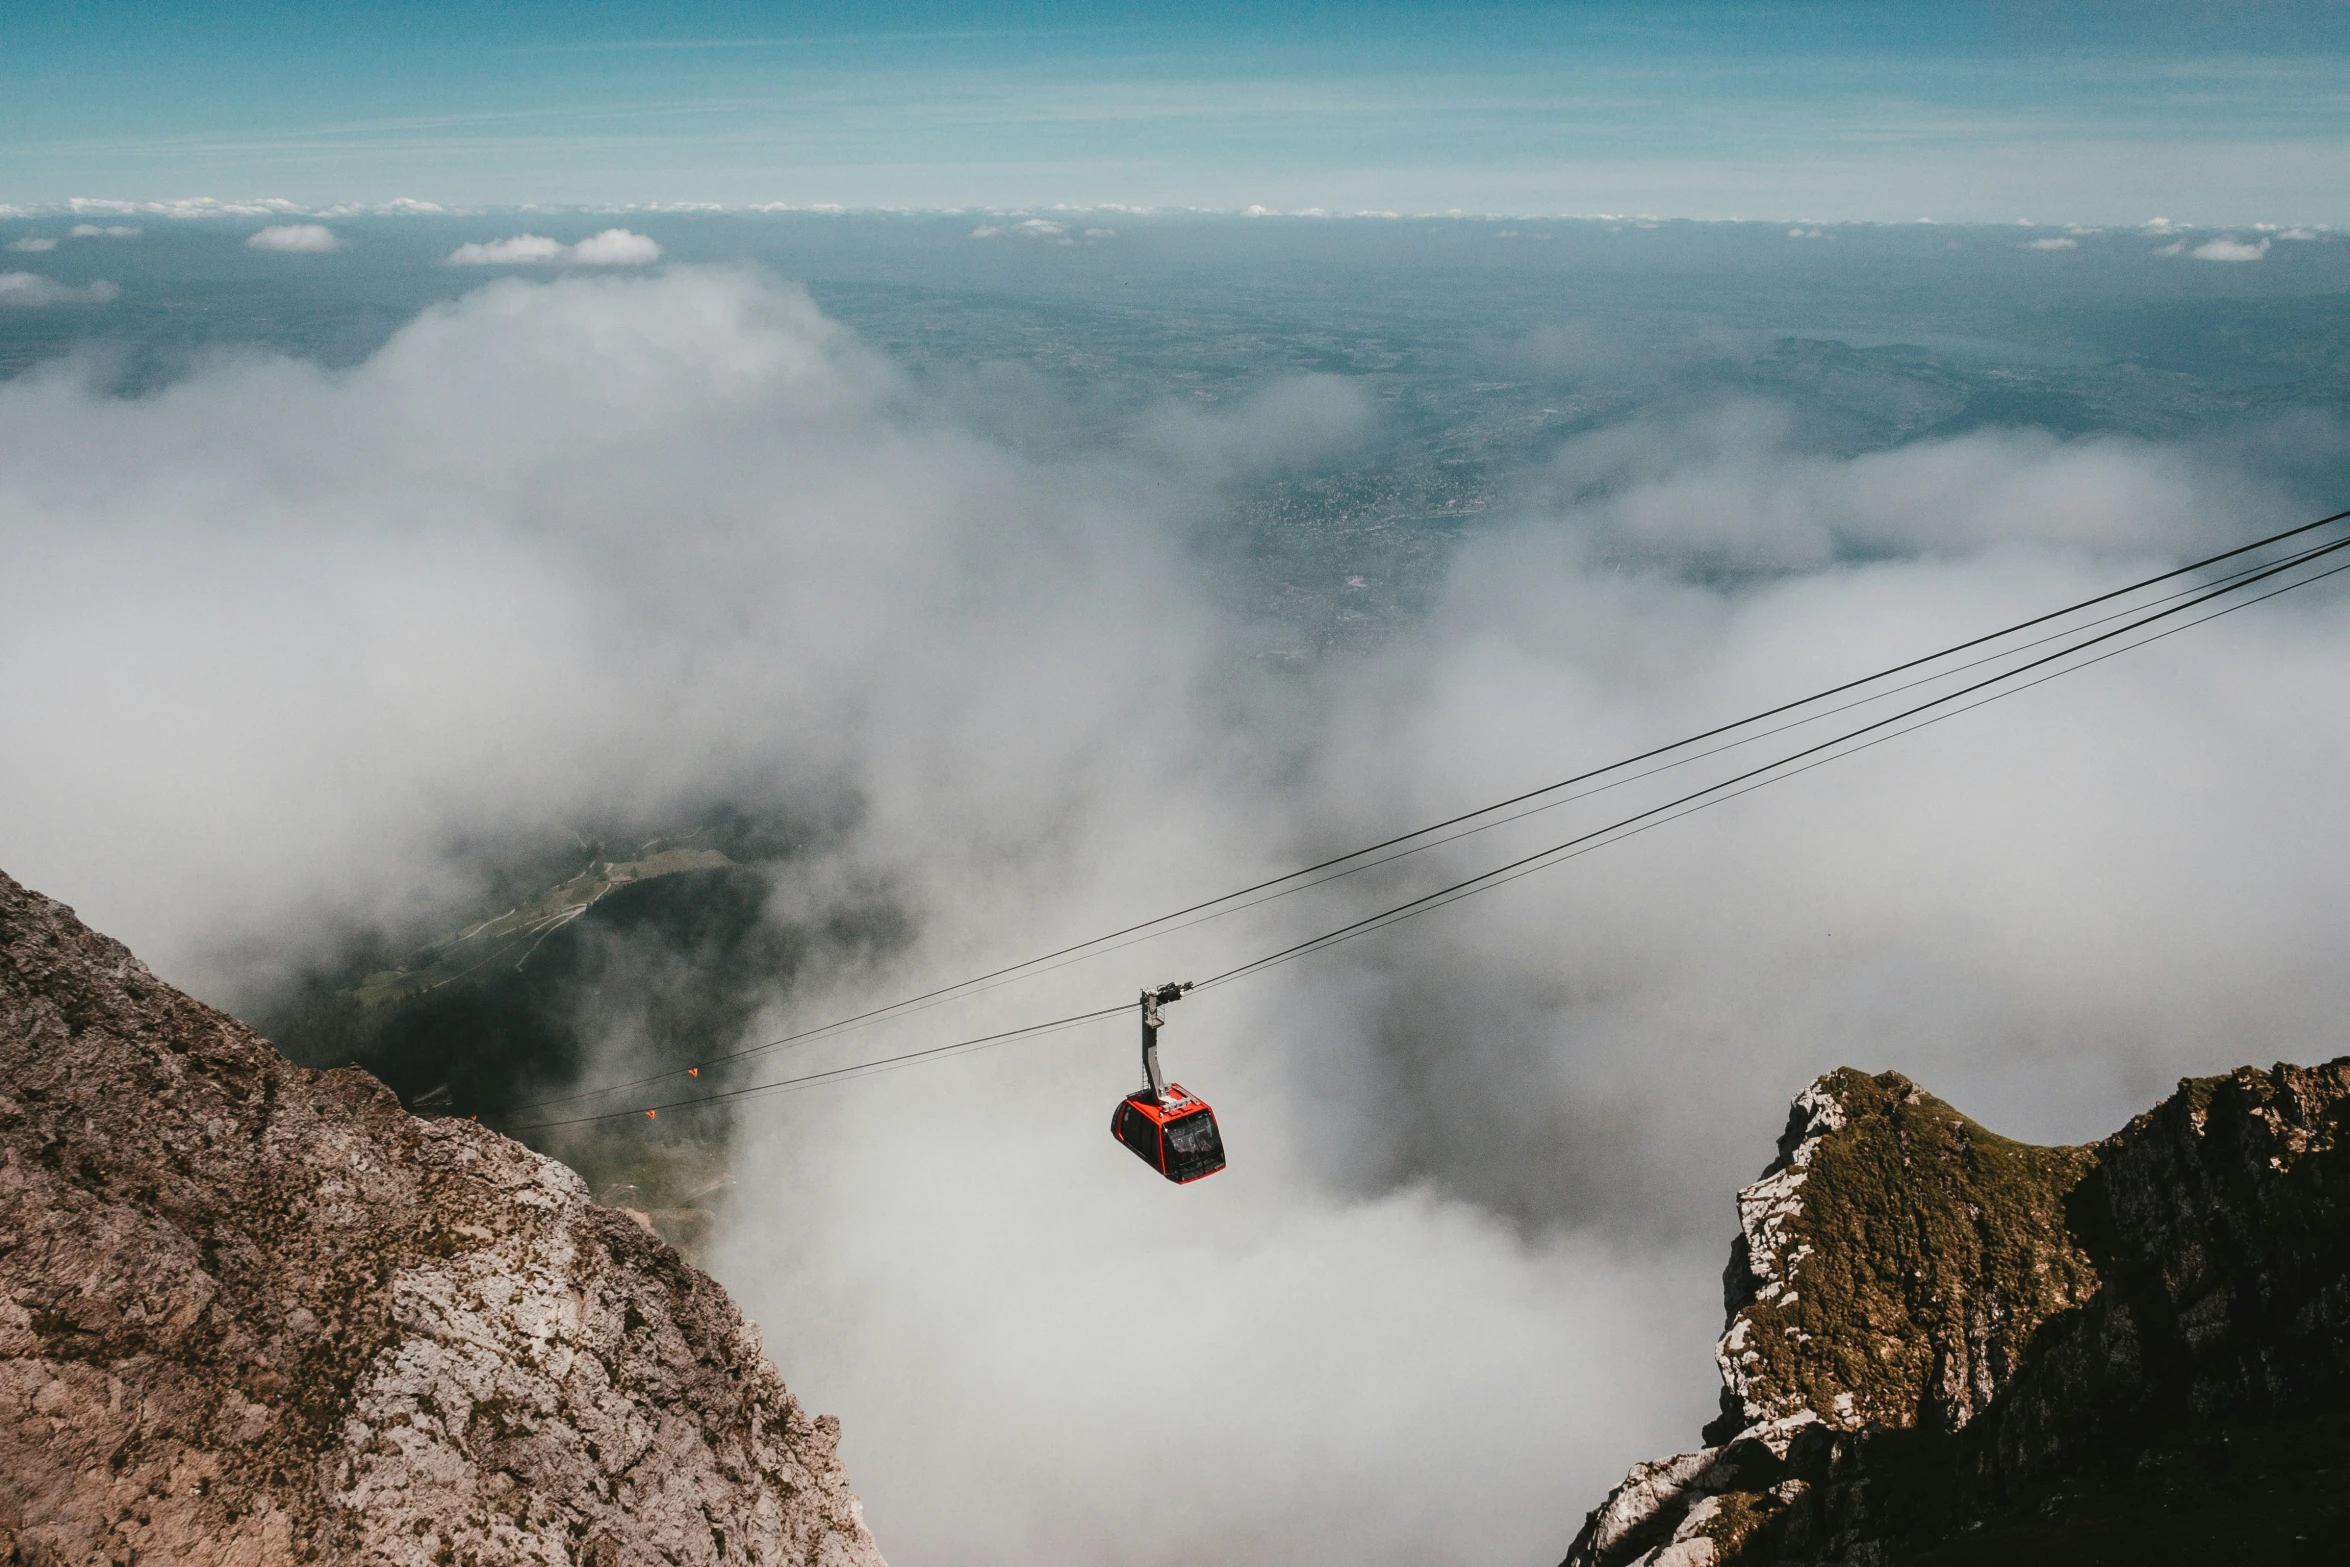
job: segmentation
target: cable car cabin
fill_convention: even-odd
[[[1164,1105],[1146,1088],[1122,1100],[1113,1115],[1113,1136],[1169,1181],[1182,1184],[1203,1178],[1225,1168],[1225,1155],[1213,1109],[1172,1082],[1166,1088]]]
[[[1143,1087],[1120,1101],[1113,1114],[1112,1136],[1170,1181],[1184,1185],[1225,1168],[1225,1156],[1215,1115],[1206,1102],[1165,1080],[1158,1062],[1157,1037],[1163,1022],[1160,1008],[1193,987],[1188,983],[1171,983],[1141,993]]]

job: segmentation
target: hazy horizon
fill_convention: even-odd
[[[2335,85],[2350,54],[2350,20],[2315,0],[2245,4],[1805,3],[1398,4],[1116,5],[1040,0],[1008,9],[919,0],[773,7],[722,0],[632,0],[600,7],[162,2],[119,26],[101,9],[32,0],[0,18],[12,92],[0,98],[0,134],[16,151],[0,203],[59,203],[73,196],[280,196],[309,206],[410,197],[452,204],[707,202],[948,208],[1041,205],[1658,214],[1714,218],[2139,222],[2157,214],[2206,223],[2349,222],[2350,153]]]

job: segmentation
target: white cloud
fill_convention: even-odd
[[[2266,257],[2272,241],[2264,236],[2255,245],[2224,237],[2215,238],[2193,248],[2188,254],[2196,259],[2218,262],[2254,262]]]
[[[2062,251],[2078,249],[2078,240],[2068,236],[2037,239],[2027,243],[2022,248],[2044,251]]]
[[[999,225],[982,225],[974,229],[969,237],[976,239],[1013,238],[1064,245],[1073,243],[1067,225],[1054,220],[1031,218],[1018,222]]]
[[[257,231],[245,241],[249,248],[270,252],[311,254],[332,252],[341,249],[341,242],[329,228],[317,224],[271,225]]]
[[[502,280],[420,315],[363,364],[247,357],[132,400],[57,375],[0,382],[0,730],[42,766],[0,768],[7,871],[74,904],[173,976],[224,994],[259,954],[299,953],[476,887],[457,843],[541,829],[617,801],[847,801],[839,833],[777,876],[785,909],[827,908],[828,888],[892,888],[914,945],[869,967],[809,971],[760,1023],[789,1025],[892,997],[1657,742],[2144,573],[2290,514],[2258,475],[2140,442],[1989,432],[1845,460],[1812,455],[1769,409],[1643,422],[1569,443],[1514,520],[1461,549],[1428,611],[1374,654],[1269,672],[1231,583],[1200,566],[1222,484],[1338,459],[1375,431],[1372,389],[1326,376],[1276,382],[1210,413],[1160,406],[1112,454],[1043,461],[977,433],[799,292],[744,271]],[[2006,1134],[2070,1140],[2108,1131],[2188,1070],[2336,1050],[2350,975],[2333,959],[2350,844],[2335,827],[2350,734],[2312,715],[2350,678],[2339,608],[2291,598],[1631,842],[1382,939],[1184,1001],[1165,1044],[1177,1073],[1223,1112],[1234,1164],[1179,1194],[1109,1141],[1107,1110],[1132,1085],[1131,1024],[870,1080],[745,1115],[741,1191],[717,1259],[798,1393],[846,1420],[848,1461],[892,1558],[992,1564],[1117,1559],[1361,1566],[1557,1560],[1585,1506],[1706,1415],[1728,1191],[1753,1176],[1789,1093],[1828,1066],[1899,1067]],[[1128,998],[1657,799],[1678,773],[1435,854],[1422,883],[1334,884],[1105,962],[857,1037],[873,1053]],[[1136,1537],[1132,1500],[1170,1481],[1187,1504]],[[1138,1404],[1130,1369],[1145,1352],[1183,1369]]]
[[[1161,431],[1141,460],[1044,467],[960,430],[798,292],[740,273],[681,268],[659,278],[507,279],[424,314],[356,368],[241,360],[132,401],[50,377],[0,383],[0,513],[11,517],[11,570],[0,574],[0,666],[54,673],[0,684],[0,728],[55,763],[0,771],[10,870],[199,984],[466,884],[453,830],[509,831],[625,794],[656,808],[727,787],[774,800],[855,799],[854,833],[775,895],[819,900],[829,879],[884,879],[920,917],[919,965],[954,964],[1003,939],[1012,911],[1049,900],[1052,920],[1092,921],[1144,889],[1239,875],[1292,833],[1264,780],[1295,756],[1279,717],[1212,739],[1261,700],[1257,667],[1192,553],[1190,466],[1281,466],[1342,446],[1362,424],[1367,394],[1323,377]],[[860,1488],[902,1560],[1080,1561],[1119,1529],[1173,1442],[1203,1503],[1159,1544],[1185,1560],[1244,1535],[1270,1560],[1412,1564],[1555,1556],[1586,1496],[1703,1414],[1718,1237],[1623,1255],[1599,1234],[1534,1238],[1433,1188],[1354,1192],[1319,1170],[1313,1142],[1331,1123],[1225,1035],[1243,1015],[1203,1010],[1172,1056],[1240,1100],[1234,1172],[1173,1205],[1097,1126],[1128,1076],[1130,1050],[1029,1053],[829,1103],[825,1130],[746,1148],[745,1191],[768,1192],[802,1158],[834,1168],[813,1199],[747,1211],[724,1265],[804,1399],[848,1417]],[[1115,1368],[1140,1340],[1189,1368],[1142,1425]],[[1021,1129],[976,1178],[938,1179],[982,1123]],[[948,1432],[980,1409],[1003,1439],[939,1467]],[[826,1004],[883,976],[814,973],[792,1005]],[[132,762],[162,746],[176,757],[168,780]],[[1297,1033],[1274,991],[1257,1026]]]
[[[47,236],[28,235],[11,242],[7,247],[10,251],[36,253],[46,252],[56,249],[59,242],[56,238]]]
[[[575,265],[598,266],[642,266],[658,261],[662,253],[660,245],[650,237],[619,228],[610,228],[582,240],[572,247],[568,259]]]
[[[2224,235],[2196,244],[2184,235],[2157,249],[2154,254],[2165,257],[2185,255],[2195,259],[2226,263],[2257,262],[2265,257],[2275,239],[2303,237],[2300,231],[2288,234],[2263,233],[2257,242],[2248,242]],[[2159,219],[2146,227],[2153,232],[2181,233],[2181,227]],[[2256,230],[2269,229],[2271,225],[2255,225]]]
[[[436,203],[402,197],[382,202],[344,201],[311,210],[311,216],[330,218],[364,215],[389,216],[421,216],[444,215],[453,210]]]
[[[144,230],[135,226],[113,225],[100,225],[85,223],[75,225],[68,231],[71,238],[135,238],[141,236]]]
[[[61,305],[108,303],[119,297],[120,289],[110,281],[96,281],[80,286],[62,284],[51,279],[27,272],[0,273],[0,307],[33,308]]]
[[[571,245],[537,234],[523,234],[499,240],[464,244],[446,259],[451,265],[510,265],[567,264],[594,266],[639,266],[658,261],[662,248],[652,238],[614,227]]]
[[[298,204],[281,198],[263,198],[245,201],[223,201],[208,197],[155,201],[134,201],[106,198],[75,197],[68,200],[66,207],[75,214],[149,215],[174,219],[194,219],[216,217],[244,217],[300,214],[306,210]]]
[[[1787,230],[1787,237],[1797,239],[1819,239],[1823,237],[1823,231],[1817,227],[1795,227]]]
[[[506,265],[547,263],[561,260],[569,253],[569,247],[554,239],[532,234],[525,234],[499,240],[463,244],[446,259],[451,265]]]
[[[2230,510],[2223,493],[2199,479],[2196,468],[2175,453],[2120,438],[2062,440],[2034,430],[1987,432],[1845,459],[1797,456],[1791,415],[1776,404],[1743,402],[1694,418],[1631,421],[1573,438],[1555,456],[1537,493],[1573,514],[1578,532],[1607,553],[1717,569],[1739,564],[1773,570],[1821,570],[1855,555],[1969,553],[2021,538],[2115,551],[2135,540],[2159,549],[2188,548],[2208,537],[2209,518]]]

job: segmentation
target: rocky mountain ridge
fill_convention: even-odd
[[[1740,1230],[1724,1280],[1728,1322],[1718,1347],[1723,1406],[1700,1450],[1637,1466],[1587,1519],[1565,1567],[1772,1567],[1819,1563],[2340,1561],[2350,1549],[2350,1261],[2350,1057],[2312,1068],[2283,1065],[2193,1081],[2110,1139],[2084,1148],[2039,1148],[1999,1138],[1895,1073],[1830,1072],[1797,1096],[1775,1160],[1738,1198]]]
[[[0,875],[0,1558],[29,1565],[177,1559],[204,1563],[743,1563],[881,1567],[836,1455],[838,1423],[803,1411],[722,1289],[630,1218],[595,1205],[571,1171],[465,1120],[418,1121],[365,1072],[294,1067],[242,1024],[177,992],[65,908]]]

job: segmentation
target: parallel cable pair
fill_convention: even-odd
[[[2057,640],[2066,644],[2047,654],[1686,794],[1211,976],[1195,988],[1204,990],[1235,981],[1418,916],[1915,730],[2350,568],[2338,565],[2069,665],[2062,661],[2350,548],[2350,538],[2303,548],[2281,560],[2248,563],[2212,582],[2195,585],[2146,604],[1971,661],[1577,795],[1552,799],[1575,787],[1860,689],[2350,519],[2347,510],[2256,540],[1658,747],[1118,930],[846,1018],[705,1059],[696,1065],[517,1106],[522,1113],[609,1096],[885,1021],[990,988],[1299,891],[1794,728]],[[1132,1011],[1130,1002],[1089,1012],[767,1083],[746,1085],[653,1105],[510,1125],[511,1131],[546,1130],[735,1100],[874,1072],[1062,1030]],[[2129,622],[2086,638],[2078,634],[2119,619]],[[1506,817],[1511,808],[1547,799],[1549,803]],[[2048,671],[2020,685],[2007,684],[2035,670]]]

